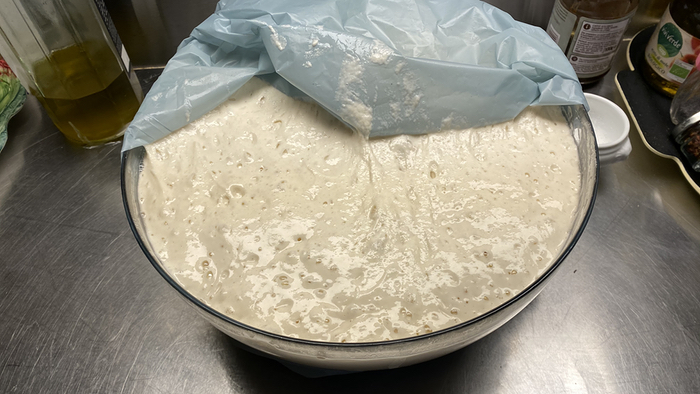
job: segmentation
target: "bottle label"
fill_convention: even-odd
[[[660,76],[665,79],[679,84],[683,82],[688,76],[693,68],[697,56],[700,52],[700,40],[694,37],[679,27],[670,15],[670,9],[667,8],[652,36],[645,51],[645,58],[650,67]]]
[[[572,32],[576,23],[577,17],[566,9],[563,5],[560,0],[556,0],[553,9],[548,26],[546,31],[553,40],[561,48],[562,52],[566,52]]]
[[[93,0],[96,6],[100,16],[103,21],[106,28],[117,52],[121,58],[127,73],[131,73],[131,63],[126,51],[119,36],[116,28],[111,18],[104,2],[104,0]]]
[[[571,63],[579,78],[590,78],[600,76],[608,71],[626,29],[636,9],[621,18],[613,19],[596,19],[584,17],[578,17],[565,8],[560,0],[556,0],[553,11],[547,31],[552,38],[560,47]]]

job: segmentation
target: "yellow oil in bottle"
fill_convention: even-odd
[[[643,76],[649,84],[659,92],[671,98],[675,95],[679,87],[692,71],[692,67],[700,53],[700,2],[696,0],[672,0],[657,26],[647,46],[644,59],[641,65],[641,71]]]
[[[680,86],[678,82],[670,81],[662,77],[655,71],[651,67],[645,60],[641,65],[641,71],[644,78],[647,82],[659,92],[669,97],[675,96],[679,86]]]
[[[142,98],[140,89],[115,59],[108,46],[96,47],[88,42],[54,51],[47,57],[34,65],[35,80],[44,81],[40,86],[32,87],[32,92],[42,104],[56,126],[68,140],[83,145],[95,145],[114,140],[120,137],[138,109]]]

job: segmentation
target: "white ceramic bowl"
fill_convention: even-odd
[[[628,137],[630,126],[629,120],[627,116],[621,108],[611,101],[603,97],[589,93],[584,93],[590,108],[588,114],[591,120],[596,138],[600,156],[601,164],[606,164],[610,162],[617,161],[624,159],[629,155],[631,148]]]

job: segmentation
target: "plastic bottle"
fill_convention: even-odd
[[[101,0],[54,0],[44,1],[22,0],[8,0],[0,2],[0,49],[8,63],[28,90],[39,100],[54,123],[69,141],[84,145],[96,145],[119,138],[139,107],[142,99],[142,94],[138,81],[130,67],[130,62]]]
[[[547,28],[547,32],[567,56],[582,84],[592,83],[598,81],[610,70],[613,59],[627,27],[637,8],[639,0],[556,0],[553,9]]]
[[[672,0],[651,37],[645,51],[645,61],[642,65],[642,73],[648,83],[660,92],[668,96],[674,96],[678,88],[688,76],[693,68],[696,58],[700,53],[700,0]]]

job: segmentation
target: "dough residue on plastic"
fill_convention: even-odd
[[[369,136],[372,127],[373,113],[372,108],[363,101],[362,96],[366,91],[362,77],[365,68],[359,60],[348,54],[342,65],[338,82],[338,90],[336,94],[336,98],[341,104],[340,116],[343,120],[352,125],[365,136]]]
[[[277,49],[281,51],[285,49],[287,43],[286,39],[278,34],[276,30],[272,26],[268,25],[268,29],[270,30],[271,35],[270,37],[272,42],[276,47]]]

